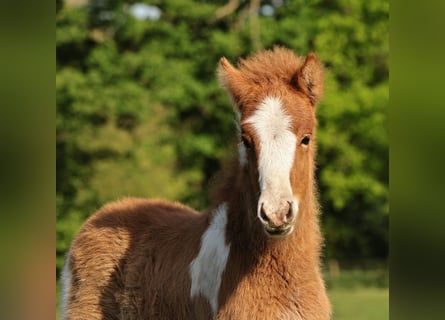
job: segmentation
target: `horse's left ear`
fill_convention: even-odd
[[[323,68],[317,57],[314,53],[310,53],[306,58],[300,70],[296,72],[293,80],[300,90],[308,96],[313,106],[317,104],[321,98],[323,94],[324,83],[323,72]]]

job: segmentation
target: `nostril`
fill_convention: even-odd
[[[260,212],[260,216],[262,220],[263,218],[263,221],[268,222],[271,220],[269,218],[266,214],[264,210],[264,207],[262,203],[261,205]]]
[[[293,212],[292,203],[291,201],[288,201],[289,206],[288,211],[286,215],[286,217],[287,221],[291,220],[293,216]]]

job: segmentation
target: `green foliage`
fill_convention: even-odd
[[[201,210],[207,205],[207,187],[209,180],[221,167],[222,160],[233,154],[235,141],[233,115],[227,98],[215,80],[215,70],[220,57],[224,56],[235,62],[237,58],[246,56],[260,46],[269,48],[275,44],[284,45],[303,55],[314,50],[326,66],[326,94],[317,110],[319,120],[318,141],[319,145],[318,170],[323,226],[326,237],[326,258],[387,258],[388,190],[388,146],[386,130],[388,94],[388,3],[384,1],[337,0],[287,1],[276,7],[273,16],[252,15],[248,2],[241,2],[236,10],[217,17],[217,13],[227,1],[142,1],[158,7],[162,13],[158,20],[139,20],[130,14],[129,8],[135,1],[112,0],[92,1],[82,7],[58,3],[56,19],[57,61],[57,253],[59,270],[70,241],[84,220],[105,202],[125,196],[158,197],[182,201]],[[280,2],[262,1],[263,5]],[[260,30],[254,29],[257,20]]]

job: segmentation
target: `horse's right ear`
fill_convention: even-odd
[[[308,96],[313,106],[315,106],[321,98],[323,94],[324,81],[323,76],[323,68],[317,57],[314,53],[310,53],[306,58],[300,70],[295,74],[294,78],[294,82],[300,90]]]
[[[242,93],[242,91],[246,83],[244,78],[240,71],[230,64],[230,63],[224,56],[220,60],[219,66],[217,71],[217,75],[221,86],[227,90],[231,98],[235,103],[233,103],[237,106],[237,102]]]

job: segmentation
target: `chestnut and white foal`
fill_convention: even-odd
[[[183,205],[164,201],[129,198],[107,204],[87,221],[71,245],[63,273],[62,312],[64,319],[271,319],[329,319],[331,311],[321,276],[319,259],[321,242],[314,176],[315,130],[315,106],[322,95],[323,85],[322,67],[314,54],[299,58],[287,49],[275,48],[241,61],[236,69],[223,57],[220,62],[218,77],[231,97],[238,119],[240,142],[238,146],[239,158],[223,178],[213,200],[215,204],[208,212],[201,214]]]

